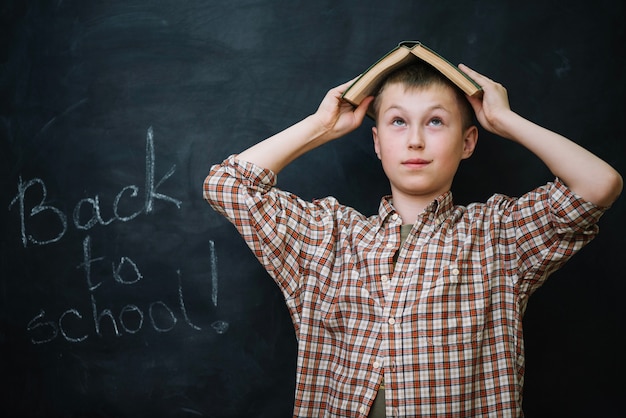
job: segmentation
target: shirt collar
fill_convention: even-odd
[[[432,221],[434,227],[438,226],[446,220],[451,214],[454,208],[452,192],[448,191],[439,196],[430,203],[424,210],[419,218],[424,222]],[[389,195],[382,198],[379,207],[379,215],[382,225],[386,222],[388,217],[389,217],[396,213],[395,209],[393,205],[392,197]]]
[[[433,215],[434,226],[440,226],[444,221],[450,217],[453,211],[454,207],[452,192],[448,191],[437,198],[432,202],[430,206],[426,208],[424,212],[427,213],[430,211]]]
[[[395,209],[392,204],[392,199],[391,195],[387,195],[382,198],[380,203],[378,212],[381,222],[384,223],[388,217],[395,213]]]

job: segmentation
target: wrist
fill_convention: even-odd
[[[509,109],[509,110],[503,112],[493,119],[491,123],[494,133],[504,138],[510,139],[516,141],[516,132],[520,132],[519,131],[520,124],[524,122],[524,119],[516,113]]]
[[[327,122],[317,114],[311,114],[302,121],[306,131],[309,133],[307,136],[309,138],[309,142],[314,143],[318,145],[328,142],[334,139],[333,135],[332,124]]]

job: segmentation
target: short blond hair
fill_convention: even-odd
[[[474,113],[472,108],[464,93],[455,85],[432,66],[422,61],[417,61],[397,69],[384,78],[374,91],[374,99],[370,105],[370,112],[377,117],[380,105],[380,96],[387,86],[393,84],[400,84],[408,88],[413,88],[417,89],[437,85],[448,86],[454,90],[461,113],[464,130],[474,124]]]

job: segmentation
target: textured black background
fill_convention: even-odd
[[[202,201],[201,184],[210,166],[312,113],[328,88],[354,77],[401,40],[420,40],[456,63],[463,62],[506,85],[515,111],[578,142],[626,173],[624,14],[623,1],[498,2],[494,1],[340,1],[63,0],[47,1],[5,0],[0,3],[0,343],[0,411],[5,416],[128,417],[144,416],[291,417],[296,356],[294,333],[282,297],[233,229]],[[618,416],[624,395],[625,274],[621,262],[625,246],[624,202],[621,198],[600,222],[601,235],[550,279],[531,299],[525,319],[527,362],[524,409],[527,417]],[[373,153],[369,120],[358,131],[301,158],[282,172],[278,185],[307,198],[332,195],[370,215],[389,186]],[[496,191],[516,196],[553,178],[538,159],[520,147],[482,131],[478,149],[473,158],[463,163],[453,188],[457,204],[484,199]],[[75,207],[83,225],[97,196],[102,220],[139,213],[134,219],[80,229],[73,224]],[[116,282],[112,271],[121,263],[121,281],[135,278],[130,259],[143,276],[135,283]],[[97,313],[110,312],[117,321],[119,336],[106,315],[95,330],[93,305]],[[84,242],[91,250],[90,274],[84,267]],[[147,210],[146,190],[154,190],[153,206]],[[146,148],[148,131],[152,130],[154,150]],[[56,211],[68,218],[65,234]],[[19,221],[23,202],[25,223]],[[154,183],[145,180],[153,171]]]

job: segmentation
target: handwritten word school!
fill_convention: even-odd
[[[82,242],[82,260],[75,268],[82,270],[90,301],[90,314],[84,314],[78,309],[73,307],[65,310],[56,318],[51,318],[42,307],[26,326],[33,344],[48,343],[60,337],[68,342],[77,343],[87,340],[91,335],[85,331],[85,321],[90,322],[95,334],[102,339],[103,322],[108,322],[115,336],[137,333],[147,326],[161,333],[172,331],[181,318],[192,330],[201,331],[200,327],[194,324],[189,317],[185,304],[181,271],[177,270],[177,305],[174,309],[161,300],[153,301],[143,308],[131,303],[126,305],[115,313],[109,308],[100,308],[95,294],[104,282],[93,277],[92,266],[97,263],[109,262],[111,266],[110,274],[115,285],[132,287],[144,279],[141,270],[131,257],[121,256],[118,263],[106,260],[106,256],[93,257],[91,236],[87,235]],[[143,194],[138,186],[132,184],[122,188],[112,201],[112,215],[106,219],[102,216],[101,201],[98,195],[81,199],[74,207],[70,216],[48,202],[48,193],[45,182],[38,177],[24,182],[20,176],[17,187],[17,193],[10,203],[8,210],[17,208],[20,224],[20,239],[24,248],[48,245],[61,241],[71,226],[79,230],[87,231],[97,225],[107,226],[117,222],[129,222],[141,215],[153,212],[155,203],[159,201],[173,204],[180,210],[182,201],[159,192],[159,187],[176,172],[176,165],[172,166],[159,181],[155,181],[156,165],[153,128],[147,130],[146,143],[145,185]],[[214,242],[209,241],[212,282],[212,303],[217,307],[217,272]],[[220,335],[228,330],[228,322],[215,320],[210,326]],[[45,218],[46,232],[37,231],[38,217]],[[124,214],[121,208],[130,206],[136,208]]]

